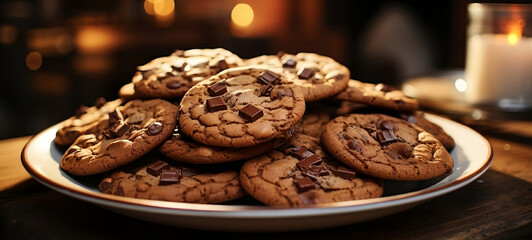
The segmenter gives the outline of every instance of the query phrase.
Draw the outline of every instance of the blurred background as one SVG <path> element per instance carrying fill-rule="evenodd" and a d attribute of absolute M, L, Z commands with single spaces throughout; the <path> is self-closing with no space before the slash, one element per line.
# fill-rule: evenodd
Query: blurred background
<path fill-rule="evenodd" d="M 472 1 L 454 0 L 420 1 L 355 1 L 293 0 L 121 0 L 112 1 L 104 0 L 3 0 L 0 5 L 0 139 L 34 134 L 72 115 L 80 105 L 93 105 L 95 98 L 102 96 L 109 100 L 117 98 L 119 88 L 130 81 L 138 65 L 144 64 L 157 57 L 169 55 L 174 49 L 207 48 L 225 48 L 244 58 L 283 51 L 288 53 L 313 52 L 332 57 L 350 69 L 352 78 L 367 82 L 382 82 L 397 86 L 408 77 L 442 69 L 463 69 L 465 60 L 467 5 Z"/>

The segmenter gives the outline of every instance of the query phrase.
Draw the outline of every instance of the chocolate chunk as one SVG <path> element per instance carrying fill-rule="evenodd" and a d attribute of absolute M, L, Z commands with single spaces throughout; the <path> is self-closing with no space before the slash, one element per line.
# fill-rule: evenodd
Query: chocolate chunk
<path fill-rule="evenodd" d="M 178 49 L 174 51 L 171 55 L 173 56 L 184 57 L 185 55 L 185 51 L 183 50 Z"/>
<path fill-rule="evenodd" d="M 283 64 L 283 67 L 286 68 L 295 68 L 297 63 L 296 61 L 292 59 L 290 59 L 286 60 Z"/>
<path fill-rule="evenodd" d="M 118 108 L 116 109 L 108 114 L 109 121 L 108 119 L 109 125 L 111 125 L 115 124 L 118 120 L 122 120 L 124 119 L 122 114 Z"/>
<path fill-rule="evenodd" d="M 148 126 L 147 131 L 148 135 L 153 136 L 159 134 L 163 129 L 163 124 L 159 122 L 153 122 Z"/>
<path fill-rule="evenodd" d="M 395 130 L 395 126 L 392 121 L 391 121 L 387 119 L 381 119 L 376 122 L 376 125 L 377 129 L 384 130 Z"/>
<path fill-rule="evenodd" d="M 387 147 L 389 150 L 395 152 L 400 156 L 405 159 L 407 159 L 411 157 L 412 155 L 412 148 L 406 143 L 401 142 L 397 142 L 389 145 Z"/>
<path fill-rule="evenodd" d="M 130 126 L 125 122 L 121 120 L 118 120 L 120 121 L 116 121 L 108 130 L 108 134 L 107 137 L 110 138 L 116 138 L 120 137 L 127 131 L 128 131 Z"/>
<path fill-rule="evenodd" d="M 275 84 L 276 81 L 278 81 L 279 77 L 278 75 L 270 71 L 266 71 L 260 75 L 257 79 L 257 81 L 261 84 L 267 85 L 270 84 Z"/>
<path fill-rule="evenodd" d="M 347 145 L 348 145 L 349 149 L 350 149 L 354 150 L 358 152 L 362 152 L 362 148 L 363 149 L 359 142 L 355 140 L 351 140 L 353 141 L 349 141 Z"/>
<path fill-rule="evenodd" d="M 177 89 L 183 86 L 183 84 L 176 80 L 171 80 L 173 81 L 170 81 L 166 83 L 166 87 L 169 89 Z"/>
<path fill-rule="evenodd" d="M 270 96 L 272 100 L 275 100 L 280 99 L 283 97 L 288 96 L 286 97 L 291 97 L 293 96 L 293 92 L 292 89 L 282 86 L 276 86 L 272 91 L 271 89 Z"/>
<path fill-rule="evenodd" d="M 87 112 L 89 108 L 86 106 L 84 105 L 82 105 L 76 110 L 75 117 L 79 118 L 82 115 L 86 113 L 87 113 Z"/>
<path fill-rule="evenodd" d="M 298 159 L 299 160 L 309 157 L 313 155 L 314 154 L 310 151 L 304 146 L 297 146 L 295 147 L 290 149 L 288 153 L 290 155 Z"/>
<path fill-rule="evenodd" d="M 113 182 L 112 178 L 104 178 L 99 186 L 100 186 L 101 191 L 104 192 L 108 190 L 112 187 L 112 182 Z"/>
<path fill-rule="evenodd" d="M 298 78 L 302 79 L 306 79 L 307 80 L 314 76 L 314 70 L 313 70 L 310 68 L 305 68 L 300 71 L 299 70 L 298 77 Z"/>
<path fill-rule="evenodd" d="M 279 58 L 280 58 L 286 54 L 284 51 L 280 51 L 275 55 Z"/>
<path fill-rule="evenodd" d="M 100 108 L 107 102 L 105 98 L 101 97 L 98 97 L 95 101 L 94 106 L 99 109 Z"/>
<path fill-rule="evenodd" d="M 315 165 L 311 165 L 307 168 L 303 170 L 302 169 L 302 174 L 310 178 L 315 181 L 316 180 L 317 180 L 319 176 L 324 176 L 329 174 L 329 173 L 323 166 L 323 164 L 319 164 Z"/>
<path fill-rule="evenodd" d="M 340 137 L 345 138 L 343 139 L 349 140 L 354 139 L 352 137 L 345 133 L 341 134 L 340 133 Z"/>
<path fill-rule="evenodd" d="M 162 170 L 161 174 L 160 175 L 159 185 L 168 185 L 172 184 L 179 183 L 180 177 L 180 176 L 179 172 L 171 170 Z"/>
<path fill-rule="evenodd" d="M 68 151 L 66 152 L 66 156 L 67 155 L 71 154 L 77 151 L 78 150 L 80 149 L 78 148 L 72 148 L 68 149 Z"/>
<path fill-rule="evenodd" d="M 299 162 L 298 161 L 297 166 L 301 169 L 299 170 L 305 171 L 305 170 L 310 168 L 311 165 L 321 164 L 322 162 L 322 158 L 314 154 L 310 156 L 303 159 Z"/>
<path fill-rule="evenodd" d="M 182 176 L 187 177 L 189 177 L 200 174 L 202 172 L 197 169 L 184 167 L 181 170 L 181 172 Z"/>
<path fill-rule="evenodd" d="M 378 141 L 382 144 L 385 144 L 397 141 L 397 139 L 393 131 L 394 130 L 383 130 L 377 132 Z"/>
<path fill-rule="evenodd" d="M 207 89 L 211 97 L 212 96 L 219 96 L 227 92 L 227 85 L 223 82 L 218 82 L 208 87 L 208 89 Z"/>
<path fill-rule="evenodd" d="M 154 163 L 150 164 L 146 169 L 146 171 L 150 174 L 154 176 L 159 176 L 164 169 L 169 169 L 170 166 L 166 162 L 159 160 Z"/>
<path fill-rule="evenodd" d="M 262 117 L 264 114 L 262 110 L 250 104 L 247 105 L 239 111 L 239 116 L 243 118 L 246 122 L 253 122 Z"/>
<path fill-rule="evenodd" d="M 354 178 L 356 175 L 356 173 L 352 170 L 343 166 L 340 166 L 336 169 L 335 174 L 338 176 L 342 178 L 350 180 Z"/>
<path fill-rule="evenodd" d="M 145 71 L 141 71 L 143 78 L 144 79 L 148 79 L 149 77 L 150 76 L 156 73 L 155 70 L 151 69 L 152 70 Z"/>
<path fill-rule="evenodd" d="M 210 112 L 214 112 L 227 109 L 227 104 L 226 106 L 225 102 L 222 97 L 218 96 L 219 97 L 215 97 L 209 98 L 206 100 L 207 104 L 207 110 Z"/>
<path fill-rule="evenodd" d="M 214 68 L 217 73 L 221 71 L 229 68 L 229 66 L 227 62 L 223 59 L 219 60 L 212 68 Z"/>
<path fill-rule="evenodd" d="M 390 86 L 386 84 L 380 83 L 375 86 L 375 90 L 384 92 L 388 92 L 393 91 L 393 88 Z"/>
<path fill-rule="evenodd" d="M 304 177 L 300 178 L 296 178 L 295 180 L 295 183 L 298 193 L 300 193 L 308 191 L 314 189 L 316 189 L 316 187 L 313 181 L 308 177 Z"/>
<path fill-rule="evenodd" d="M 272 90 L 275 87 L 271 84 L 269 84 L 261 86 L 261 96 L 270 96 L 270 94 Z"/>

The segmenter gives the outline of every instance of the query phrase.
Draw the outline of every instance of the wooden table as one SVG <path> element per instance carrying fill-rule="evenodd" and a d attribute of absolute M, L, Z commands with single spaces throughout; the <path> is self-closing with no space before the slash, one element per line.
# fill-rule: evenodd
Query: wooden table
<path fill-rule="evenodd" d="M 29 137 L 0 140 L 0 239 L 133 239 L 170 237 L 174 239 L 190 235 L 193 239 L 212 237 L 258 239 L 292 239 L 296 238 L 319 239 L 482 239 L 490 238 L 503 239 L 532 239 L 532 122 L 505 121 L 489 123 L 493 127 L 478 126 L 474 128 L 489 139 L 494 151 L 493 162 L 489 170 L 476 181 L 460 189 L 403 212 L 376 220 L 352 225 L 312 231 L 277 233 L 232 233 L 200 231 L 170 227 L 142 221 L 114 213 L 89 203 L 72 198 L 51 190 L 32 179 L 21 165 L 20 156 L 22 149 Z"/>

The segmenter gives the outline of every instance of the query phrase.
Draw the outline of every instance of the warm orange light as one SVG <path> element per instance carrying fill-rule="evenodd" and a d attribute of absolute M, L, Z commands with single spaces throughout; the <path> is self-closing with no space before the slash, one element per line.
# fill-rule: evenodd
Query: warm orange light
<path fill-rule="evenodd" d="M 145 0 L 144 2 L 144 6 L 145 12 L 149 15 L 153 15 L 155 14 L 154 9 L 154 0 Z"/>
<path fill-rule="evenodd" d="M 522 35 L 522 30 L 525 24 L 525 22 L 521 19 L 519 19 L 519 20 L 509 25 L 508 30 L 509 28 L 509 33 L 507 38 L 510 45 L 514 45 L 521 39 Z"/>
<path fill-rule="evenodd" d="M 109 27 L 101 26 L 83 26 L 76 32 L 75 39 L 75 43 L 79 50 L 83 52 L 102 52 L 106 51 L 110 49 L 116 45 L 118 41 L 118 37 L 113 29 Z"/>
<path fill-rule="evenodd" d="M 156 15 L 163 16 L 167 16 L 173 13 L 175 8 L 175 4 L 173 0 L 154 0 L 153 3 L 153 9 Z"/>
<path fill-rule="evenodd" d="M 42 64 L 42 57 L 40 53 L 36 52 L 30 52 L 26 57 L 26 64 L 29 69 L 34 71 L 40 68 Z"/>
<path fill-rule="evenodd" d="M 231 18 L 233 23 L 238 26 L 242 27 L 246 27 L 250 25 L 253 21 L 254 17 L 254 13 L 253 10 L 250 5 L 243 3 L 238 3 L 233 9 L 231 13 Z"/>

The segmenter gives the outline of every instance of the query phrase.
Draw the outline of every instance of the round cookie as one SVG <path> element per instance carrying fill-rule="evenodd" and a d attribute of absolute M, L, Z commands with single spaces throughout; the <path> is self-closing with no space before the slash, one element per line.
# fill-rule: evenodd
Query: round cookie
<path fill-rule="evenodd" d="M 424 116 L 424 112 L 418 111 L 412 114 L 400 114 L 403 119 L 420 127 L 430 133 L 440 141 L 449 152 L 455 147 L 455 142 L 453 138 L 449 135 L 438 125 L 428 120 Z"/>
<path fill-rule="evenodd" d="M 383 192 L 382 183 L 378 180 L 371 177 L 361 175 L 357 172 L 343 166 L 338 162 L 326 155 L 320 144 L 321 139 L 301 134 L 295 134 L 287 146 L 277 150 L 271 151 L 264 155 L 246 161 L 241 168 L 240 177 L 241 184 L 245 191 L 256 199 L 268 205 L 279 206 L 300 206 L 381 197 Z"/>
<path fill-rule="evenodd" d="M 344 66 L 340 64 L 331 58 L 313 53 L 299 53 L 295 55 L 283 53 L 276 55 L 265 55 L 246 60 L 243 64 L 252 65 L 265 66 L 281 70 L 288 77 L 294 80 L 295 84 L 305 94 L 305 101 L 309 102 L 327 98 L 332 96 L 340 92 L 347 87 L 350 76 L 350 71 Z"/>
<path fill-rule="evenodd" d="M 99 187 L 100 191 L 107 194 L 136 198 L 167 201 L 191 203 L 219 203 L 239 198 L 245 195 L 240 185 L 239 180 L 238 166 L 222 166 L 216 165 L 190 166 L 176 163 L 163 158 L 155 154 L 149 154 L 140 159 L 113 172 L 106 177 L 100 182 Z"/>
<path fill-rule="evenodd" d="M 61 125 L 57 131 L 53 142 L 61 146 L 70 146 L 81 134 L 93 134 L 99 132 L 102 127 L 99 120 L 104 116 L 113 111 L 124 102 L 119 99 L 107 102 L 104 98 L 98 98 L 92 107 L 81 106 L 77 111 L 76 115 L 62 122 Z"/>
<path fill-rule="evenodd" d="M 236 55 L 222 48 L 215 49 L 204 49 L 176 50 L 172 55 L 164 57 L 157 58 L 144 65 L 137 67 L 137 71 L 132 79 L 135 95 L 141 98 L 163 98 L 167 99 L 180 97 L 184 95 L 188 89 L 197 83 L 208 78 L 225 69 L 243 65 L 242 60 Z"/>
<path fill-rule="evenodd" d="M 315 137 L 320 137 L 324 126 L 329 122 L 330 118 L 330 114 L 326 107 L 318 102 L 307 103 L 305 113 L 300 121 L 296 125 L 294 128 L 294 133 L 299 133 Z"/>
<path fill-rule="evenodd" d="M 126 101 L 133 99 L 136 99 L 141 98 L 136 93 L 134 89 L 134 84 L 131 82 L 124 85 L 119 89 L 118 96 L 122 99 Z"/>
<path fill-rule="evenodd" d="M 70 146 L 61 159 L 60 167 L 65 171 L 75 175 L 91 175 L 105 172 L 126 164 L 135 160 L 147 153 L 167 139 L 175 127 L 177 122 L 178 107 L 166 101 L 158 99 L 144 101 L 140 100 L 133 100 L 117 108 L 112 112 L 102 117 L 99 124 L 106 127 L 104 131 L 96 134 L 85 134 L 78 137 L 74 143 Z"/>
<path fill-rule="evenodd" d="M 205 145 L 223 147 L 247 147 L 270 141 L 283 136 L 301 119 L 305 110 L 305 103 L 302 93 L 294 88 L 293 82 L 287 79 L 284 75 L 261 68 L 249 67 L 240 67 L 228 69 L 214 76 L 208 80 L 202 81 L 190 89 L 183 98 L 180 104 L 179 125 L 184 134 L 196 141 Z"/>
<path fill-rule="evenodd" d="M 291 136 L 287 131 L 286 139 L 276 139 L 253 146 L 240 148 L 226 148 L 209 146 L 198 143 L 180 133 L 179 132 L 177 126 L 173 134 L 164 142 L 158 147 L 158 151 L 167 158 L 179 162 L 195 164 L 210 164 L 237 161 L 248 159 L 260 155 L 289 140 Z"/>
<path fill-rule="evenodd" d="M 323 145 L 333 157 L 356 170 L 369 175 L 384 179 L 395 180 L 424 180 L 433 178 L 452 171 L 453 165 L 453 159 L 446 149 L 434 136 L 417 126 L 401 119 L 382 114 L 352 114 L 336 117 L 327 124 L 321 138 Z"/>
<path fill-rule="evenodd" d="M 334 98 L 341 101 L 344 100 L 373 106 L 402 111 L 413 111 L 418 110 L 419 104 L 417 99 L 409 98 L 401 90 L 394 90 L 382 83 L 378 84 L 366 83 L 351 79 L 347 87 Z"/>

